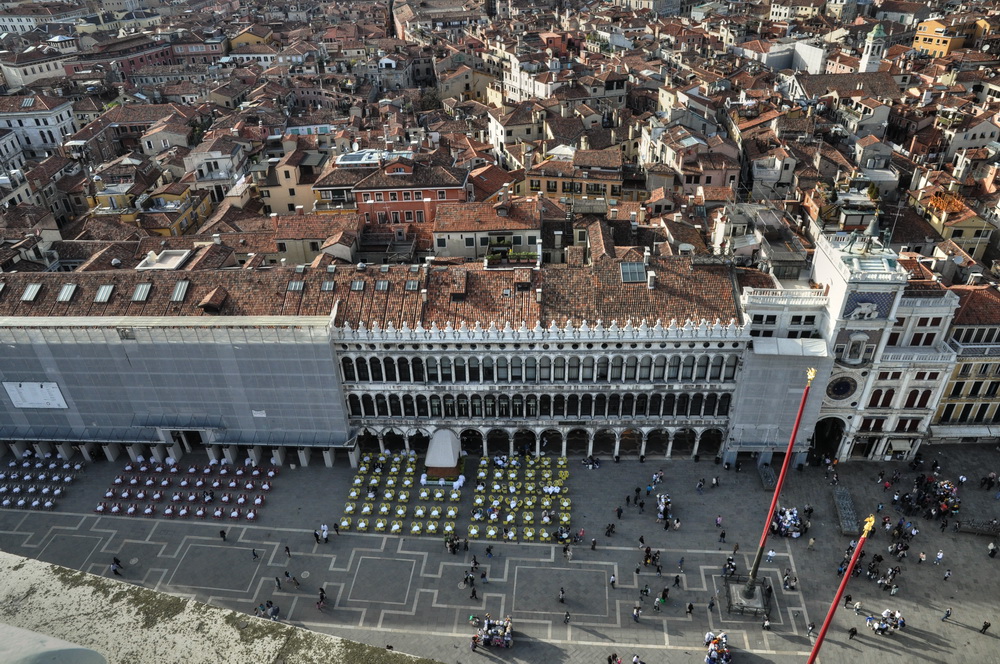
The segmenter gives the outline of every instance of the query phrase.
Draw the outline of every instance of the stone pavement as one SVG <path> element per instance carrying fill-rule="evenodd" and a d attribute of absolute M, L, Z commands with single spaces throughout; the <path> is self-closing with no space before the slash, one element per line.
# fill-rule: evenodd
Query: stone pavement
<path fill-rule="evenodd" d="M 807 501 L 816 508 L 809 535 L 817 538 L 816 551 L 806 551 L 806 539 L 771 539 L 777 558 L 761 567 L 776 588 L 771 632 L 763 632 L 757 620 L 724 613 L 724 600 L 708 611 L 709 597 L 723 594 L 717 574 L 737 543 L 739 571 L 744 573 L 752 560 L 770 498 L 749 462 L 740 474 L 709 462 L 622 460 L 589 472 L 574 459 L 569 484 L 573 504 L 573 531 L 585 528 L 587 544 L 574 546 L 572 561 L 566 561 L 558 544 L 493 544 L 497 557 L 486 559 L 484 541 L 470 543 L 470 551 L 448 555 L 440 538 L 350 533 L 316 545 L 312 530 L 339 517 L 353 472 L 348 466 L 283 469 L 258 523 L 201 522 L 98 516 L 91 511 L 124 463 L 100 463 L 88 468 L 57 512 L 0 511 L 0 549 L 98 574 L 106 574 L 113 555 L 123 559 L 125 581 L 251 613 L 254 605 L 270 598 L 281 607 L 282 618 L 294 624 L 451 663 L 498 659 L 511 662 L 603 662 L 612 650 L 628 661 L 635 652 L 645 661 L 702 661 L 704 631 L 728 631 L 737 662 L 803 662 L 812 643 L 805 626 L 811 621 L 821 624 L 837 584 L 836 568 L 851 537 L 840 536 L 830 485 L 819 468 L 790 471 L 782 504 L 801 507 Z M 978 634 L 982 621 L 997 618 L 992 601 L 998 587 L 984 537 L 941 530 L 919 518 L 920 533 L 903 565 L 900 594 L 892 598 L 863 576 L 851 581 L 847 590 L 868 609 L 899 608 L 909 623 L 902 633 L 876 638 L 850 610 L 839 609 L 823 650 L 822 662 L 879 662 L 902 651 L 919 652 L 921 661 L 954 662 L 959 654 L 978 662 L 995 659 L 996 633 Z M 943 478 L 971 477 L 961 493 L 965 518 L 988 519 L 998 515 L 1000 503 L 977 486 L 980 475 L 1000 467 L 1000 454 L 991 446 L 925 449 L 925 457 L 940 449 Z M 879 469 L 903 471 L 903 486 L 909 486 L 914 475 L 903 463 L 855 463 L 840 464 L 841 485 L 850 489 L 860 516 L 869 513 L 884 496 L 874 480 Z M 652 473 L 663 467 L 680 530 L 665 531 L 656 522 L 652 496 L 643 515 L 632 506 L 618 522 L 613 511 L 639 485 L 643 494 Z M 513 615 L 516 643 L 511 650 L 469 650 L 470 614 Z M 635 576 L 640 536 L 662 553 L 663 578 L 647 567 Z M 476 584 L 478 600 L 458 586 L 474 554 L 488 573 L 489 585 Z M 662 614 L 652 611 L 652 598 L 640 603 L 639 590 L 648 583 L 654 596 L 677 575 L 682 575 Z M 924 549 L 931 560 L 939 548 L 945 551 L 945 566 L 917 565 L 915 554 Z M 787 567 L 800 580 L 795 592 L 781 590 L 781 573 Z M 722 487 L 695 492 L 696 482 L 719 475 Z M 321 613 L 315 605 L 319 585 L 326 586 L 328 607 Z M 888 541 L 880 532 L 866 548 L 870 556 Z M 728 542 L 719 543 L 715 515 L 722 515 Z M 605 526 L 615 520 L 618 532 L 610 539 L 604 537 Z M 637 602 L 645 609 L 638 624 L 630 616 Z M 286 569 L 302 583 L 298 589 L 284 578 Z M 857 625 L 859 638 L 848 642 L 846 631 Z M 939 617 L 950 607 L 953 619 L 943 623 Z M 566 589 L 566 604 L 558 603 L 559 587 Z M 618 578 L 616 590 L 607 585 L 611 573 Z M 693 615 L 684 614 L 688 601 L 696 605 Z M 942 580 L 945 567 L 954 571 L 951 580 Z M 589 550 L 590 537 L 599 539 L 596 551 Z M 229 535 L 224 543 L 217 532 L 224 527 Z M 570 625 L 563 624 L 564 611 L 572 613 Z"/>

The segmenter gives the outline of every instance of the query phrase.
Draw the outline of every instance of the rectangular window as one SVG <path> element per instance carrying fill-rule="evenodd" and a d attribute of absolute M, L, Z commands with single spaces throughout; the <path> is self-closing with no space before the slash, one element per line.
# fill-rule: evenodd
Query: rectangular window
<path fill-rule="evenodd" d="M 465 246 L 471 248 L 475 246 L 475 238 L 470 236 L 465 238 Z"/>
<path fill-rule="evenodd" d="M 437 191 L 437 196 L 438 200 L 445 200 L 446 198 L 446 191 L 442 190 Z"/>
<path fill-rule="evenodd" d="M 296 194 L 296 190 L 293 188 L 289 188 L 288 190 L 288 194 L 290 197 L 294 197 Z"/>
<path fill-rule="evenodd" d="M 447 244 L 447 240 L 446 239 L 442 237 L 443 238 L 437 238 L 436 242 L 436 246 L 439 248 L 446 248 Z"/>

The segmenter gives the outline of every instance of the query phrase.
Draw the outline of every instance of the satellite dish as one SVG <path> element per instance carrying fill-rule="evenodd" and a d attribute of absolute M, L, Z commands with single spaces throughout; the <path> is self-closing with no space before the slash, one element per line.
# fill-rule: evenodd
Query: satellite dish
<path fill-rule="evenodd" d="M 360 145 L 357 141 L 353 141 L 351 145 L 352 152 L 353 151 L 357 151 L 360 149 Z"/>
<path fill-rule="evenodd" d="M 981 50 L 985 52 L 989 51 L 991 47 L 991 44 L 987 44 L 983 46 Z"/>
<path fill-rule="evenodd" d="M 964 262 L 964 258 L 961 256 L 955 255 L 952 259 L 955 264 L 960 266 Z"/>

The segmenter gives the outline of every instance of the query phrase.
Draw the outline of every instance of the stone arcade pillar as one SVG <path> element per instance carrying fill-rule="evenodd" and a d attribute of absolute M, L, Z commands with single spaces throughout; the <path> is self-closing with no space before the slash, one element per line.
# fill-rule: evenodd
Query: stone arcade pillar
<path fill-rule="evenodd" d="M 356 469 L 359 465 L 360 461 L 360 450 L 356 444 L 354 447 L 348 450 L 348 458 L 350 462 L 352 468 Z"/>
<path fill-rule="evenodd" d="M 255 466 L 261 466 L 264 460 L 264 449 L 260 446 L 249 446 L 246 450 L 247 455 Z"/>
<path fill-rule="evenodd" d="M 210 460 L 211 461 L 221 462 L 223 457 L 222 446 L 214 444 L 206 447 L 207 453 Z"/>
<path fill-rule="evenodd" d="M 284 466 L 286 463 L 286 455 L 287 451 L 285 447 L 275 447 L 271 449 L 271 456 L 269 460 L 274 466 Z"/>
<path fill-rule="evenodd" d="M 75 451 L 72 444 L 68 442 L 59 442 L 55 444 L 56 450 L 62 459 L 66 461 L 69 461 L 74 457 Z M 4 452 L 7 450 L 0 450 L 0 452 Z"/>
<path fill-rule="evenodd" d="M 147 451 L 145 445 L 141 443 L 130 443 L 125 446 L 126 451 L 132 462 L 138 462 L 141 455 L 145 460 Z"/>
<path fill-rule="evenodd" d="M 121 444 L 115 443 L 103 443 L 102 446 L 105 456 L 109 462 L 114 462 L 121 455 L 122 449 Z"/>
<path fill-rule="evenodd" d="M 311 448 L 307 447 L 300 447 L 297 449 L 299 462 L 302 467 L 308 467 L 310 460 L 311 452 Z M 381 445 L 381 439 L 380 442 Z"/>
<path fill-rule="evenodd" d="M 10 443 L 10 447 L 12 450 L 16 458 L 19 460 L 23 459 L 25 452 L 31 450 L 29 443 L 25 441 L 14 441 Z"/>
<path fill-rule="evenodd" d="M 92 463 L 96 461 L 100 458 L 101 452 L 100 446 L 96 443 L 90 442 L 79 443 L 80 452 L 88 463 Z"/>
<path fill-rule="evenodd" d="M 223 446 L 223 455 L 230 465 L 242 465 L 242 460 L 240 454 L 240 448 L 236 445 L 230 445 L 226 446 Z"/>
<path fill-rule="evenodd" d="M 33 443 L 33 448 L 37 457 L 41 458 L 45 458 L 46 454 L 49 454 L 53 453 L 53 448 L 50 442 L 46 441 L 41 441 Z"/>
<path fill-rule="evenodd" d="M 331 468 L 335 465 L 336 452 L 335 448 L 323 448 L 322 453 L 323 458 L 325 466 Z"/>

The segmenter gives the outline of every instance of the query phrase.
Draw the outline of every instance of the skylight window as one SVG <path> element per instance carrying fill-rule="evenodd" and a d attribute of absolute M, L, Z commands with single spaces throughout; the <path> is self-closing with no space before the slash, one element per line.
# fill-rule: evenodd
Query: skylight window
<path fill-rule="evenodd" d="M 41 283 L 32 283 L 27 286 L 22 294 L 21 301 L 26 302 L 32 302 L 37 296 L 41 288 Z"/>
<path fill-rule="evenodd" d="M 304 287 L 304 281 L 299 280 L 289 281 L 287 288 L 288 291 L 299 292 L 303 291 Z"/>
<path fill-rule="evenodd" d="M 132 297 L 132 302 L 144 302 L 147 300 L 152 284 L 150 283 L 138 283 L 135 288 Z"/>
<path fill-rule="evenodd" d="M 362 280 L 356 280 L 351 282 L 351 291 L 363 291 L 366 283 Z"/>
<path fill-rule="evenodd" d="M 621 271 L 621 275 L 623 283 L 640 283 L 646 281 L 645 265 L 641 262 L 624 262 L 620 264 Z"/>
<path fill-rule="evenodd" d="M 418 290 L 418 286 L 419 284 L 418 280 L 407 280 L 405 284 L 405 291 L 414 291 Z"/>
<path fill-rule="evenodd" d="M 69 302 L 75 292 L 77 285 L 75 284 L 64 284 L 61 289 L 57 297 L 57 302 Z"/>
<path fill-rule="evenodd" d="M 376 280 L 376 291 L 387 291 L 389 287 L 389 280 Z"/>
<path fill-rule="evenodd" d="M 190 284 L 190 280 L 181 280 L 176 283 L 170 298 L 170 302 L 182 302 L 184 299 L 187 291 Z"/>
<path fill-rule="evenodd" d="M 334 291 L 336 283 L 335 281 L 323 281 L 321 287 L 321 291 L 326 292 Z"/>
<path fill-rule="evenodd" d="M 98 288 L 98 290 L 94 300 L 95 303 L 107 303 L 109 300 L 113 291 L 115 285 L 103 285 Z"/>

